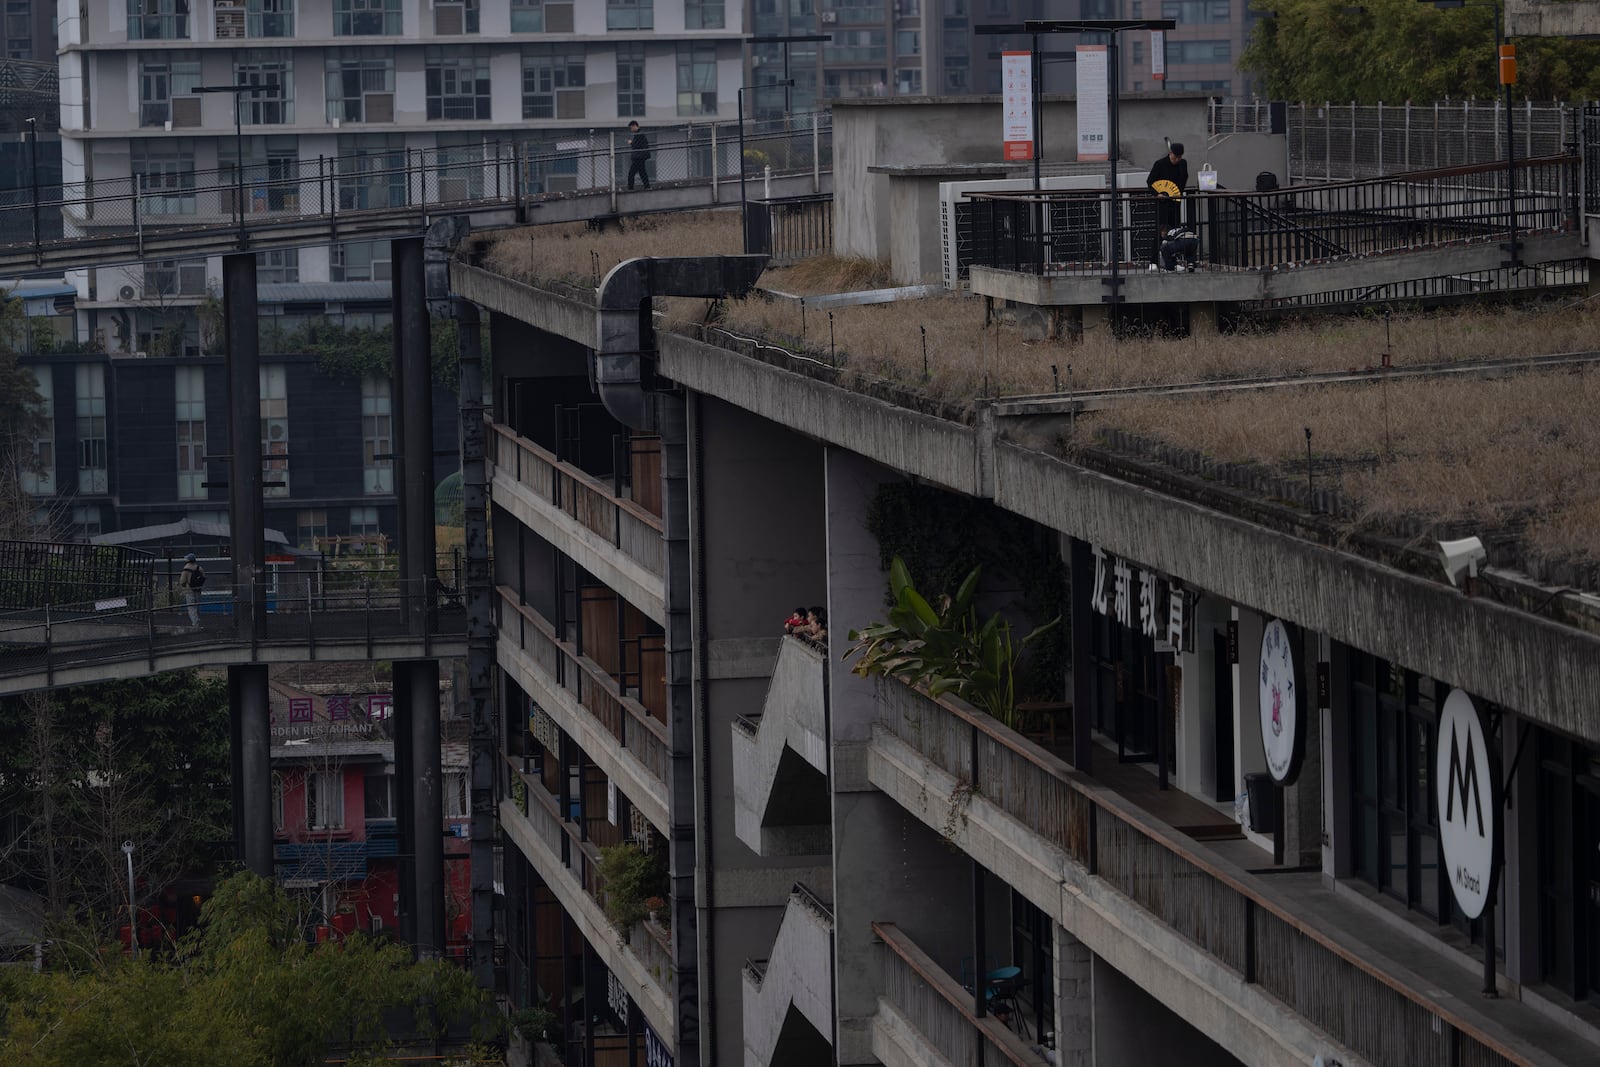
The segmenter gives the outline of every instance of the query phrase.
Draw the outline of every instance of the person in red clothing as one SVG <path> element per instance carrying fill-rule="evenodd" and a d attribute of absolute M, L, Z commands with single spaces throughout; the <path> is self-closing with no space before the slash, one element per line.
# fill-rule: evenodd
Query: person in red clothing
<path fill-rule="evenodd" d="M 784 633 L 790 635 L 798 635 L 807 624 L 806 613 L 805 609 L 801 607 L 796 607 L 784 623 Z"/>

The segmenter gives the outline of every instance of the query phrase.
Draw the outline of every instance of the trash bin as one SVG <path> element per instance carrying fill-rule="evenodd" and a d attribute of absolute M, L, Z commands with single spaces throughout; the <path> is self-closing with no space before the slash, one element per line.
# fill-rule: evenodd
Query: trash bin
<path fill-rule="evenodd" d="M 1251 773 L 1244 776 L 1248 802 L 1250 831 L 1261 834 L 1272 834 L 1276 832 L 1278 788 L 1268 773 Z"/>

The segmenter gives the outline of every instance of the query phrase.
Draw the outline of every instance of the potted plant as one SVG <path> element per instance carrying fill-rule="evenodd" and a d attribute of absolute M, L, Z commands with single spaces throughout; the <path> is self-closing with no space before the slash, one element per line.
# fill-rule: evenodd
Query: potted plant
<path fill-rule="evenodd" d="M 626 944 L 633 927 L 651 916 L 650 900 L 663 901 L 662 912 L 669 891 L 668 874 L 664 859 L 658 851 L 647 852 L 636 843 L 626 842 L 601 848 L 598 872 L 604 881 L 603 904 L 606 916 Z"/>

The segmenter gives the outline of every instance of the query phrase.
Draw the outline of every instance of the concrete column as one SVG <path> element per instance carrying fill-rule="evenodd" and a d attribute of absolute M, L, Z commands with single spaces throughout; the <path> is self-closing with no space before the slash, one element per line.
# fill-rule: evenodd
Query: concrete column
<path fill-rule="evenodd" d="M 1090 1067 L 1093 1063 L 1093 1005 L 1092 954 L 1088 947 L 1057 923 L 1052 923 L 1054 934 L 1055 1047 L 1058 1067 Z"/>
<path fill-rule="evenodd" d="M 1297 781 L 1283 790 L 1284 803 L 1283 822 L 1285 864 L 1321 867 L 1322 805 L 1322 712 L 1316 708 L 1316 671 L 1320 642 L 1317 634 L 1301 630 L 1300 647 L 1301 661 L 1304 665 L 1304 695 L 1300 714 L 1305 735 L 1303 760 Z"/>
<path fill-rule="evenodd" d="M 1188 303 L 1189 335 L 1193 337 L 1216 337 L 1219 331 L 1217 304 L 1211 301 L 1194 301 Z"/>
<path fill-rule="evenodd" d="M 265 599 L 260 588 L 265 559 L 260 410 L 260 373 L 255 254 L 248 253 L 223 256 L 223 278 L 229 410 L 229 513 L 236 622 L 241 637 L 252 642 L 265 628 Z"/>
<path fill-rule="evenodd" d="M 434 528 L 431 335 L 425 284 L 424 243 L 420 238 L 392 241 L 392 306 L 394 325 L 393 405 L 399 476 L 396 483 L 399 515 L 399 548 L 401 579 L 407 596 L 407 616 L 416 627 L 422 625 L 436 581 Z"/>
<path fill-rule="evenodd" d="M 494 985 L 494 855 L 496 843 L 495 793 L 497 736 L 493 697 L 495 630 L 493 620 L 487 513 L 487 479 L 484 438 L 480 316 L 477 306 L 459 299 L 453 303 L 458 333 L 458 361 L 462 466 L 468 651 L 467 662 L 468 699 L 471 713 L 471 805 L 470 884 L 472 900 L 471 966 L 475 979 L 486 989 Z"/>
<path fill-rule="evenodd" d="M 236 749 L 234 795 L 240 857 L 248 870 L 267 878 L 274 877 L 274 863 L 270 755 L 270 717 L 267 667 L 259 663 L 228 667 L 228 677 Z"/>
<path fill-rule="evenodd" d="M 410 852 L 414 858 L 410 876 L 401 883 L 402 906 L 415 930 L 411 939 L 417 958 L 433 958 L 442 954 L 445 944 L 440 744 L 439 668 L 437 660 L 414 660 L 394 663 L 394 682 L 397 711 L 396 751 L 406 750 L 406 774 L 399 778 L 402 817 L 409 823 Z"/>
<path fill-rule="evenodd" d="M 669 863 L 673 915 L 672 944 L 674 967 L 673 991 L 678 1045 L 675 1063 L 700 1062 L 701 1019 L 709 1014 L 715 976 L 709 976 L 703 1005 L 698 960 L 713 958 L 711 912 L 715 905 L 712 855 L 704 858 L 704 893 L 697 892 L 697 824 L 710 825 L 710 812 L 702 819 L 697 816 L 708 800 L 702 796 L 696 768 L 696 715 L 694 687 L 694 629 L 689 468 L 690 434 L 686 402 L 680 394 L 663 393 L 656 396 L 661 446 L 665 572 L 665 640 L 669 743 L 668 802 L 670 822 Z"/>

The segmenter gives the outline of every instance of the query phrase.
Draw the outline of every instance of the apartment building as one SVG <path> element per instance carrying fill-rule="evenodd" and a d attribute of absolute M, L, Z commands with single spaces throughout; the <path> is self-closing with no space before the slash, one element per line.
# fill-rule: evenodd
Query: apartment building
<path fill-rule="evenodd" d="M 497 354 L 488 429 L 503 749 L 497 792 L 504 847 L 508 992 L 517 1005 L 549 999 L 569 1062 L 970 1064 L 1593 1063 L 1600 835 L 1593 768 L 1600 755 L 1593 586 L 1546 592 L 1508 566 L 1494 572 L 1498 596 L 1473 595 L 1459 547 L 1406 548 L 1338 534 L 1325 512 L 1283 504 L 1282 491 L 1113 434 L 1060 449 L 1076 411 L 951 405 L 852 371 L 851 354 L 739 327 L 667 329 L 642 345 L 639 296 L 745 291 L 756 269 L 725 261 L 616 268 L 591 299 L 558 284 L 494 273 L 461 260 L 451 267 L 454 293 L 488 311 Z M 847 635 L 888 617 L 888 555 L 922 553 L 943 536 L 987 561 L 977 599 L 1024 631 L 1059 614 L 1062 642 L 1016 716 L 851 671 Z M 780 634 L 794 605 L 824 604 L 832 641 L 826 651 Z M 893 104 L 838 109 L 839 137 L 872 144 L 853 124 Z M 928 330 L 928 343 L 970 352 L 971 337 Z M 618 854 L 645 875 L 608 885 Z M 669 236 L 640 254 L 681 255 Z"/>

